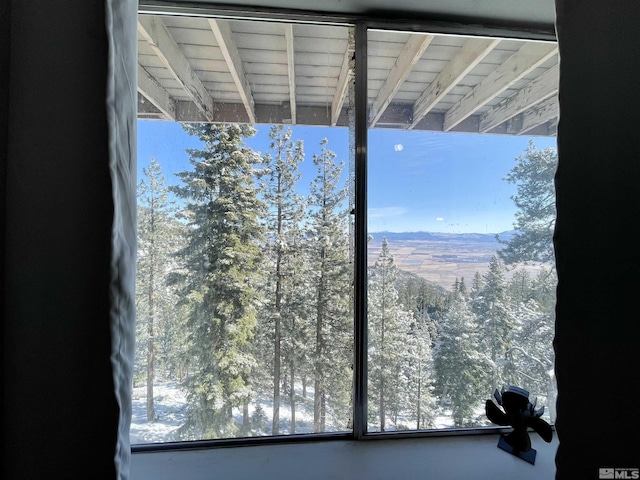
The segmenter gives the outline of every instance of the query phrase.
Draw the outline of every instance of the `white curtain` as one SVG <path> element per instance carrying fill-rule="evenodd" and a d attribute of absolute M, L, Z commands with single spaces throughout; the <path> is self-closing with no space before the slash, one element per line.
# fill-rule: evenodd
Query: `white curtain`
<path fill-rule="evenodd" d="M 135 290 L 136 232 L 136 156 L 137 84 L 137 0 L 105 0 L 106 26 L 109 45 L 107 88 L 107 110 L 109 134 L 109 164 L 112 182 L 114 205 L 114 217 L 112 235 L 112 277 L 110 289 L 111 301 L 111 316 L 112 360 L 115 393 L 119 408 L 119 420 L 115 463 L 120 479 L 127 479 L 130 459 L 129 429 L 131 417 L 131 395 L 135 332 Z"/>

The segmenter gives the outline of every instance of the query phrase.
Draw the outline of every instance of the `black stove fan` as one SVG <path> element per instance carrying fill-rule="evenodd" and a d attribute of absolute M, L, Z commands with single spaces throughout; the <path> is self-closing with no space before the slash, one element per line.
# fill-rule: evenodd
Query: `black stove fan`
<path fill-rule="evenodd" d="M 529 391 L 519 387 L 511 386 L 501 392 L 496 389 L 494 393 L 495 402 L 489 398 L 485 405 L 486 415 L 491 422 L 501 426 L 512 426 L 514 431 L 501 437 L 499 442 L 498 447 L 532 464 L 535 464 L 536 450 L 532 449 L 528 429 L 530 428 L 537 432 L 545 442 L 551 442 L 553 435 L 552 427 L 545 421 L 541 417 L 544 412 L 544 406 L 536 410 L 536 399 L 533 404 L 529 400 Z"/>

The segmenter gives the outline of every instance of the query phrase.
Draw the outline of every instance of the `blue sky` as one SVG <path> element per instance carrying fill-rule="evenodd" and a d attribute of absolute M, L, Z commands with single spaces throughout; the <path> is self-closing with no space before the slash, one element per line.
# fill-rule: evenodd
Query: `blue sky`
<path fill-rule="evenodd" d="M 369 231 L 419 231 L 465 233 L 497 233 L 512 229 L 515 207 L 509 197 L 515 193 L 515 187 L 502 179 L 515 164 L 515 158 L 524 152 L 529 142 L 529 137 L 373 129 L 369 131 L 368 154 L 368 219 Z M 200 147 L 197 138 L 187 135 L 178 124 L 164 121 L 138 121 L 138 176 L 153 156 L 161 164 L 168 184 L 178 183 L 175 173 L 189 168 L 188 156 L 184 149 Z M 345 178 L 348 165 L 348 132 L 346 128 L 310 127 L 292 127 L 294 140 L 303 140 L 306 159 L 301 165 L 301 193 L 306 193 L 308 184 L 316 174 L 311 155 L 320 152 L 320 141 L 325 137 L 329 139 L 328 148 L 337 153 L 337 159 L 345 162 Z M 269 145 L 269 125 L 256 125 L 257 135 L 246 140 L 247 146 L 265 154 Z M 532 140 L 538 148 L 555 147 L 555 138 L 536 137 Z"/>

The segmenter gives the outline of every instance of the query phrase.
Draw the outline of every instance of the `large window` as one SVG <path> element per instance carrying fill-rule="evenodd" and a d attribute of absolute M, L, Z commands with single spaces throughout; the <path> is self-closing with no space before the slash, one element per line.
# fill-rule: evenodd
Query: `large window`
<path fill-rule="evenodd" d="M 555 297 L 555 277 L 552 248 L 552 231 L 555 215 L 553 181 L 556 163 L 555 138 L 522 135 L 533 128 L 515 114 L 528 94 L 528 101 L 540 102 L 555 89 L 556 48 L 554 44 L 370 30 L 368 37 L 368 313 L 368 425 L 370 431 L 417 430 L 489 425 L 482 400 L 506 385 L 524 386 L 554 417 L 555 391 L 552 345 Z M 438 126 L 442 131 L 420 131 Z"/>
<path fill-rule="evenodd" d="M 555 277 L 551 239 L 554 217 L 556 51 L 554 43 L 376 30 L 345 24 L 319 24 L 185 16 L 141 15 L 139 21 L 139 116 L 137 338 L 131 442 L 136 444 L 310 434 L 344 437 L 395 431 L 487 426 L 483 402 L 505 384 L 527 388 L 552 418 L 555 395 L 552 348 Z"/>

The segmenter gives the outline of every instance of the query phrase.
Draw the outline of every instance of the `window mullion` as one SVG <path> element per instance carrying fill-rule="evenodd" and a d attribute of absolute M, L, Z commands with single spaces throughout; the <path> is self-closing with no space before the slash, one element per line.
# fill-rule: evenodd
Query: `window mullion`
<path fill-rule="evenodd" d="M 367 117 L 367 26 L 365 22 L 357 22 L 355 33 L 355 213 L 355 217 L 354 312 L 354 410 L 353 434 L 355 438 L 360 438 L 366 434 L 367 418 L 367 264 L 367 143 L 368 122 Z"/>

